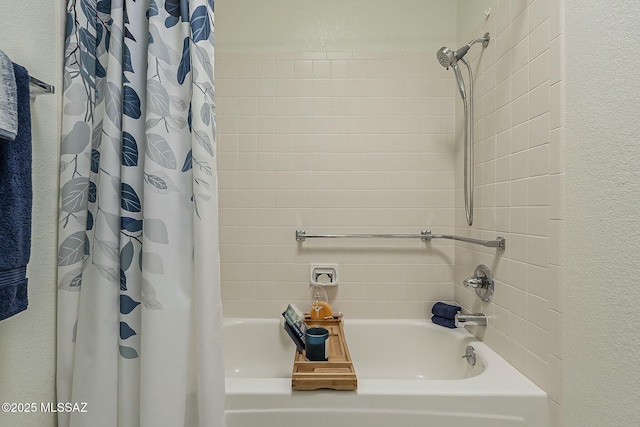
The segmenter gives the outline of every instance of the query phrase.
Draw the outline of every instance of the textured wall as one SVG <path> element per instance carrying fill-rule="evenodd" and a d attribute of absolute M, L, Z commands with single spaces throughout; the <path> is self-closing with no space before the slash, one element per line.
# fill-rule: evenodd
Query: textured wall
<path fill-rule="evenodd" d="M 32 102 L 33 183 L 34 193 L 31 260 L 28 268 L 29 288 L 29 306 L 27 310 L 0 323 L 0 402 L 35 402 L 40 410 L 40 402 L 55 402 L 55 319 L 57 206 L 58 138 L 57 95 L 42 95 Z M 58 8 L 60 2 L 30 0 L 5 7 L 0 28 L 0 48 L 14 61 L 26 67 L 32 75 L 56 86 L 56 90 L 61 91 L 58 72 L 60 48 L 58 42 L 62 38 L 56 17 L 63 15 Z M 38 413 L 9 414 L 0 412 L 0 426 L 45 427 L 55 425 L 55 413 Z"/>
<path fill-rule="evenodd" d="M 566 0 L 566 47 L 570 57 L 566 64 L 567 143 L 565 152 L 566 180 L 565 281 L 563 289 L 564 311 L 563 345 L 564 371 L 564 426 L 623 426 L 640 425 L 640 399 L 638 357 L 640 353 L 637 326 L 640 321 L 638 275 L 640 247 L 640 226 L 638 221 L 640 209 L 640 133 L 638 125 L 638 97 L 640 93 L 640 80 L 636 77 L 639 61 L 636 53 L 640 30 L 637 19 L 640 14 L 640 5 L 634 1 L 586 1 Z M 612 52 L 619 52 L 614 63 L 609 60 Z"/>

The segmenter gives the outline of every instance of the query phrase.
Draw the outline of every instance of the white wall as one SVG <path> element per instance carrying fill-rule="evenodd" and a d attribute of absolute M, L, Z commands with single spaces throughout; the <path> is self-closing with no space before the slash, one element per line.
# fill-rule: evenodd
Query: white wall
<path fill-rule="evenodd" d="M 640 6 L 637 2 L 566 0 L 566 45 L 568 56 L 566 64 L 567 141 L 565 154 L 566 176 L 566 219 L 564 254 L 565 262 L 563 350 L 563 358 L 566 362 L 563 376 L 564 426 L 623 426 L 640 425 L 640 370 L 637 363 L 640 350 L 637 327 L 640 322 L 638 274 L 640 247 L 640 139 L 638 105 L 640 81 L 637 77 L 638 61 L 637 46 L 640 35 L 638 20 Z"/>
<path fill-rule="evenodd" d="M 29 279 L 28 291 L 29 305 L 27 310 L 13 317 L 0 322 L 0 402 L 33 402 L 38 404 L 38 412 L 17 414 L 0 412 L 0 426 L 43 427 L 55 425 L 55 414 L 39 412 L 41 402 L 55 402 L 55 314 L 58 184 L 58 97 L 54 95 L 41 95 L 32 103 L 33 183 L 32 252 L 27 275 Z M 0 48 L 14 61 L 26 67 L 32 75 L 46 82 L 56 85 L 56 90 L 61 91 L 58 69 L 60 63 L 58 54 L 61 50 L 58 43 L 61 37 L 56 17 L 61 15 L 58 8 L 60 2 L 30 0 L 5 6 L 0 25 Z"/>
<path fill-rule="evenodd" d="M 279 51 L 367 51 L 431 51 L 440 47 L 443 40 L 453 40 L 455 36 L 456 2 L 437 0 L 396 0 L 392 1 L 376 0 L 288 0 L 268 1 L 246 0 L 221 0 L 216 3 L 216 14 L 223 17 L 216 20 L 216 50 L 221 52 L 234 51 L 268 52 Z"/>
<path fill-rule="evenodd" d="M 475 31 L 478 27 L 479 23 L 486 19 L 487 13 L 495 15 L 499 10 L 501 2 L 498 0 L 457 0 L 457 25 L 456 30 L 459 36 L 463 35 L 467 38 L 467 34 Z M 461 46 L 467 43 L 470 39 L 463 38 L 458 40 L 458 45 Z M 483 34 L 472 34 L 472 38 L 480 37 Z"/>

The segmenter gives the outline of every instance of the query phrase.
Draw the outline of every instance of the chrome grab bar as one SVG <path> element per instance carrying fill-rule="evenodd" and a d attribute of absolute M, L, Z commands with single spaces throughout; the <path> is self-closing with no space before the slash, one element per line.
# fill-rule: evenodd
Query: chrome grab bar
<path fill-rule="evenodd" d="M 427 230 L 425 236 L 425 241 L 429 241 L 434 238 L 448 239 L 461 241 L 469 243 L 481 245 L 487 247 L 491 247 L 496 248 L 504 252 L 506 248 L 506 239 L 502 237 L 498 237 L 494 240 L 483 240 L 470 238 L 459 236 L 452 235 L 434 234 Z"/>
<path fill-rule="evenodd" d="M 308 234 L 303 230 L 296 230 L 296 241 L 303 242 L 310 238 L 381 238 L 418 239 L 424 242 L 429 242 L 433 239 L 445 239 L 456 240 L 488 247 L 493 247 L 503 251 L 506 249 L 506 239 L 502 237 L 497 237 L 496 240 L 482 240 L 452 235 L 432 234 L 430 230 L 424 230 L 417 234 Z"/>
<path fill-rule="evenodd" d="M 306 232 L 302 230 L 296 230 L 296 240 L 302 242 L 309 238 L 407 238 L 405 239 L 418 238 L 427 241 L 425 234 L 355 234 L 306 234 Z"/>

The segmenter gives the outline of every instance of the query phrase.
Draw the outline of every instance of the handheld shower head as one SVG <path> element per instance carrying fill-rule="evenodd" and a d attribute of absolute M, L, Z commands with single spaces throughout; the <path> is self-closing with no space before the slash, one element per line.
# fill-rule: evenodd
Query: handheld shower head
<path fill-rule="evenodd" d="M 440 64 L 444 67 L 448 69 L 455 61 L 455 55 L 453 51 L 452 51 L 447 47 L 443 47 L 437 51 L 437 58 Z"/>
<path fill-rule="evenodd" d="M 458 86 L 459 92 L 462 99 L 463 100 L 467 99 L 466 98 L 465 84 L 461 73 L 456 61 L 455 60 L 452 64 L 452 65 Z M 466 63 L 466 60 L 462 59 L 464 60 L 462 61 Z"/>
<path fill-rule="evenodd" d="M 464 111 L 464 184 L 465 213 L 468 226 L 473 225 L 473 199 L 474 177 L 473 171 L 474 166 L 473 151 L 474 120 L 473 105 L 473 75 L 471 65 L 464 57 L 468 52 L 472 45 L 481 42 L 484 49 L 488 46 L 490 39 L 489 33 L 485 33 L 483 37 L 471 41 L 456 51 L 453 51 L 447 47 L 440 48 L 437 52 L 437 58 L 439 63 L 448 70 L 450 66 L 453 69 L 460 94 L 463 101 Z M 464 81 L 457 62 L 460 61 L 466 65 L 469 73 L 469 101 L 467 101 Z"/>
<path fill-rule="evenodd" d="M 465 45 L 456 51 L 454 55 L 455 55 L 456 60 L 461 60 L 466 54 L 469 50 L 471 46 L 472 45 L 468 44 L 466 45 Z"/>
<path fill-rule="evenodd" d="M 466 46 L 461 49 L 455 52 L 454 52 L 447 47 L 443 47 L 437 51 L 437 58 L 440 64 L 444 67 L 448 69 L 449 67 L 453 68 L 454 73 L 456 77 L 457 82 L 459 91 L 462 99 L 466 99 L 466 94 L 463 77 L 457 64 L 457 60 L 461 59 L 465 55 L 469 48 L 470 47 Z M 458 56 L 458 52 L 461 52 L 461 56 Z"/>
<path fill-rule="evenodd" d="M 447 69 L 455 64 L 456 62 L 464 57 L 468 51 L 471 45 L 466 45 L 454 52 L 447 47 L 443 47 L 438 50 L 437 54 L 437 58 L 440 64 Z"/>
<path fill-rule="evenodd" d="M 486 48 L 488 46 L 490 39 L 490 33 L 485 33 L 483 37 L 476 39 L 470 41 L 470 42 L 454 52 L 447 47 L 440 48 L 437 52 L 437 58 L 440 64 L 445 68 L 454 67 L 454 71 L 455 69 L 454 64 L 465 56 L 473 44 L 482 43 L 483 48 Z"/>

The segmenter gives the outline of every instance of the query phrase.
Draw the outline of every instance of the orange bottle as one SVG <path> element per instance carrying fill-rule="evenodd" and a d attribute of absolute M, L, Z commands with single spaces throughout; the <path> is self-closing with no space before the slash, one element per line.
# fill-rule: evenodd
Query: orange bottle
<path fill-rule="evenodd" d="M 327 302 L 323 301 L 318 301 L 313 303 L 310 312 L 310 316 L 312 320 L 323 320 L 327 317 L 331 317 L 333 315 L 331 307 Z"/>

